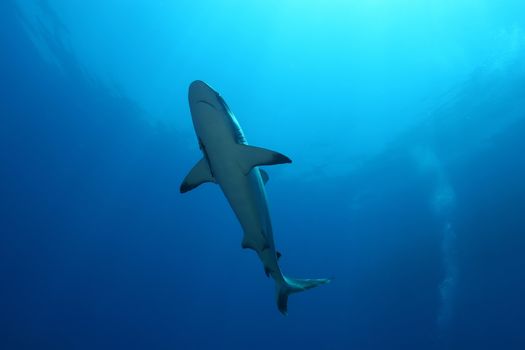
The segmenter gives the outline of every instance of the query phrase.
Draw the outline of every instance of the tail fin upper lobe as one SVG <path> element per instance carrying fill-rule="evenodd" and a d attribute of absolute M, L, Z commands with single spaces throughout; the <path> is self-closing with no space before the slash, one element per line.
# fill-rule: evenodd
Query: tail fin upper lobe
<path fill-rule="evenodd" d="M 276 289 L 277 305 L 279 310 L 282 314 L 287 315 L 287 308 L 288 296 L 293 293 L 304 291 L 330 282 L 330 279 L 299 279 L 284 277 L 283 275 L 284 281 L 282 282 L 276 282 Z"/>

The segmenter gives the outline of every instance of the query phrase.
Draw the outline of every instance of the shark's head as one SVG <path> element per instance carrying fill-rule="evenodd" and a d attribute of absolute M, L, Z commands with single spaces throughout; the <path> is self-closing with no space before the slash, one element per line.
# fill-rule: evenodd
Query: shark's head
<path fill-rule="evenodd" d="M 195 80 L 197 81 L 192 82 L 189 88 L 188 96 L 190 105 L 195 105 L 199 103 L 205 103 L 216 109 L 221 108 L 218 102 L 217 97 L 217 92 L 204 82 L 199 80 Z"/>
<path fill-rule="evenodd" d="M 203 81 L 197 80 L 192 82 L 189 88 L 189 93 L 188 95 L 190 106 L 194 106 L 201 103 L 206 104 L 216 110 L 222 112 L 227 115 L 231 113 L 230 109 L 222 97 L 216 91 Z"/>
<path fill-rule="evenodd" d="M 196 80 L 190 84 L 188 95 L 190 107 L 192 111 L 192 118 L 195 126 L 199 125 L 208 124 L 213 121 L 208 118 L 218 118 L 228 125 L 236 142 L 246 144 L 246 140 L 242 131 L 235 117 L 226 103 L 219 93 L 218 93 L 206 83 L 200 80 Z M 211 112 L 202 113 L 197 110 L 203 111 L 198 106 L 207 106 L 204 110 L 207 108 L 211 108 Z"/>

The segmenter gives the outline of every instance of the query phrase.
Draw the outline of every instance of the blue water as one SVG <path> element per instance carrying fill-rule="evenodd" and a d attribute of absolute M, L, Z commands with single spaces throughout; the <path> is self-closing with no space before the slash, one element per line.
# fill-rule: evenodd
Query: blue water
<path fill-rule="evenodd" d="M 522 1 L 470 0 L 448 1 L 315 0 L 247 1 L 28 1 L 2 0 L 0 10 L 0 349 L 525 349 L 525 79 L 525 6 Z M 288 317 L 276 311 L 273 281 L 267 279 L 255 253 L 240 248 L 242 231 L 218 187 L 208 183 L 182 196 L 177 192 L 181 181 L 200 155 L 187 104 L 187 86 L 194 79 L 205 80 L 221 93 L 238 118 L 250 144 L 277 150 L 295 160 L 292 164 L 266 168 L 271 178 L 266 187 L 282 269 L 289 276 L 306 278 L 335 277 L 332 284 L 290 297 Z"/>

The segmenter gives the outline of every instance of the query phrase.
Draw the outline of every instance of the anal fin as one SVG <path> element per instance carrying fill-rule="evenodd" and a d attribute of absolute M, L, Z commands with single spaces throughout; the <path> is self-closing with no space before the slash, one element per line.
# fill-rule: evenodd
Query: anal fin
<path fill-rule="evenodd" d="M 269 269 L 265 267 L 264 270 L 265 273 L 267 277 L 270 277 L 270 271 L 271 273 L 270 269 Z"/>

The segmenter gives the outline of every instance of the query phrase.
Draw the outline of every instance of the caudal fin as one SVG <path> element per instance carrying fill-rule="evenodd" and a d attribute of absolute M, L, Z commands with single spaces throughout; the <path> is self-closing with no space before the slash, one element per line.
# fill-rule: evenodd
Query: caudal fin
<path fill-rule="evenodd" d="M 304 291 L 330 282 L 330 279 L 299 279 L 284 277 L 283 282 L 276 282 L 276 289 L 277 305 L 279 310 L 282 314 L 287 315 L 287 310 L 288 296 L 291 294 Z"/>

